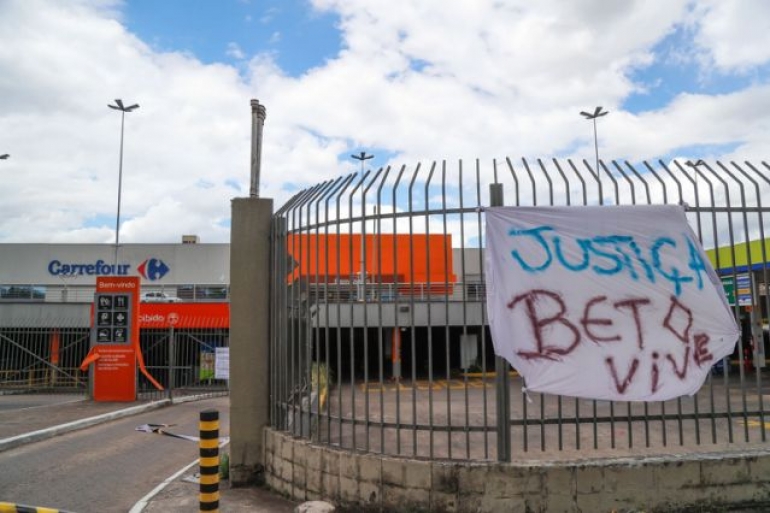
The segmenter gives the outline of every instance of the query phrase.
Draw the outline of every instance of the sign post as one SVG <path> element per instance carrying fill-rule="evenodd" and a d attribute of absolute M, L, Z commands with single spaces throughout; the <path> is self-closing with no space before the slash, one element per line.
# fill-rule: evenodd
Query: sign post
<path fill-rule="evenodd" d="M 139 293 L 140 285 L 138 277 L 98 277 L 95 297 L 91 352 L 84 365 L 94 362 L 93 397 L 95 401 L 132 401 L 136 400 L 137 349 L 139 345 Z"/>

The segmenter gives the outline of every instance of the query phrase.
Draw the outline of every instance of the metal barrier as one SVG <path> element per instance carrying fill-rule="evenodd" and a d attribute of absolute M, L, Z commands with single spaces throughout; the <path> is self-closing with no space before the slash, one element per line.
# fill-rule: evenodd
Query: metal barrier
<path fill-rule="evenodd" d="M 172 327 L 167 329 L 143 329 L 139 337 L 146 366 L 149 371 L 166 390 L 159 391 L 144 377 L 140 375 L 138 386 L 139 397 L 156 399 L 164 397 L 199 395 L 213 396 L 227 395 L 229 391 L 229 380 L 217 377 L 216 366 L 217 352 L 229 348 L 229 329 L 212 320 L 203 319 L 196 323 L 188 321 L 182 323 L 188 327 L 176 329 Z"/>
<path fill-rule="evenodd" d="M 79 319 L 32 319 L 0 328 L 0 393 L 25 392 L 40 392 L 87 393 L 89 376 L 78 368 L 90 350 L 91 328 Z M 152 376 L 166 389 L 160 392 L 140 373 L 136 390 L 139 399 L 156 399 L 174 396 L 204 395 L 209 396 L 229 394 L 229 381 L 216 376 L 216 353 L 229 346 L 229 329 L 218 319 L 180 319 L 186 328 L 142 329 L 140 333 L 140 343 L 145 363 Z"/>
<path fill-rule="evenodd" d="M 767 163 L 601 162 L 598 170 L 586 162 L 505 159 L 488 165 L 438 162 L 408 170 L 388 168 L 336 178 L 299 192 L 274 214 L 271 292 L 271 420 L 273 427 L 335 447 L 386 454 L 435 459 L 496 460 L 594 454 L 632 454 L 666 451 L 691 451 L 767 442 L 763 396 L 767 387 L 764 375 L 767 321 L 770 304 L 767 292 L 769 244 L 765 243 L 764 222 L 770 210 L 761 203 L 770 189 Z M 489 190 L 502 188 L 507 206 L 549 206 L 679 204 L 724 279 L 726 292 L 734 288 L 733 309 L 745 328 L 734 355 L 718 365 L 698 395 L 665 402 L 639 403 L 594 401 L 526 392 L 519 377 L 494 355 L 487 325 L 484 278 L 484 207 L 492 204 Z"/>
<path fill-rule="evenodd" d="M 90 329 L 73 323 L 68 320 L 50 320 L 26 326 L 0 327 L 0 389 L 4 392 L 20 391 L 73 392 L 87 392 L 88 375 L 78 369 L 88 350 L 90 337 Z"/>

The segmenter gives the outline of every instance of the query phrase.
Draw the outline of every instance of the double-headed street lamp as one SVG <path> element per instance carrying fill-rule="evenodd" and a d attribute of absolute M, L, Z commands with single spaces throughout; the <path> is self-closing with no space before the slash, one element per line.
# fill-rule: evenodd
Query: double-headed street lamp
<path fill-rule="evenodd" d="M 697 166 L 706 165 L 706 163 L 703 159 L 699 159 L 694 162 L 691 160 L 686 161 L 686 165 L 691 167 L 693 171 L 693 175 L 695 184 L 696 196 L 696 200 L 697 202 L 698 180 L 698 173 Z"/>
<path fill-rule="evenodd" d="M 602 106 L 597 106 L 592 114 L 581 110 L 580 114 L 587 119 L 593 121 L 594 135 L 595 144 L 596 164 L 596 169 L 597 175 L 599 172 L 599 162 L 598 143 L 597 128 L 596 119 L 603 116 L 607 115 L 609 111 L 602 111 Z"/>
<path fill-rule="evenodd" d="M 364 284 L 367 278 L 367 274 L 365 258 L 365 246 L 366 242 L 364 237 L 365 233 L 365 213 L 362 206 L 362 227 L 360 257 L 360 280 L 359 289 L 357 293 L 359 301 L 364 301 Z M 361 173 L 363 176 L 364 168 L 364 161 L 374 158 L 374 155 L 367 155 L 365 151 L 361 151 L 360 154 L 352 154 L 351 158 L 359 160 L 361 164 Z M 365 193 L 362 188 L 362 198 Z"/>
<path fill-rule="evenodd" d="M 356 154 L 351 155 L 351 158 L 358 160 L 361 162 L 361 170 L 363 174 L 364 166 L 364 161 L 367 160 L 371 159 L 375 156 L 373 155 L 367 155 L 366 152 L 362 151 L 361 153 L 356 155 Z"/>
<path fill-rule="evenodd" d="M 132 105 L 125 107 L 121 99 L 115 99 L 115 105 L 108 105 L 109 108 L 121 111 L 121 128 L 120 145 L 119 168 L 119 179 L 118 186 L 117 209 L 116 230 L 115 239 L 115 254 L 114 263 L 117 267 L 118 259 L 119 235 L 120 227 L 121 196 L 122 190 L 123 147 L 124 145 L 124 126 L 125 114 L 139 108 L 138 104 Z"/>

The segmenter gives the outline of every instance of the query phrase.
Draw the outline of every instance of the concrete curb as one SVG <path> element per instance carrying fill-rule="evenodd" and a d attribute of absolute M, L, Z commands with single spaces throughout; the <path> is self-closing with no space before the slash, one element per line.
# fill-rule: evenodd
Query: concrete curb
<path fill-rule="evenodd" d="M 4 439 L 0 439 L 0 452 L 6 451 L 25 444 L 36 442 L 74 431 L 82 429 L 106 422 L 168 406 L 173 403 L 169 398 L 145 404 L 131 407 L 54 426 Z"/>

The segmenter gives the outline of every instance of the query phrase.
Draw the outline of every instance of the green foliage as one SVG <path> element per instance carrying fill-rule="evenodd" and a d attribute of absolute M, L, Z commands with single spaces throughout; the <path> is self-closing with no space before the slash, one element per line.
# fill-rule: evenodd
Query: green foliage
<path fill-rule="evenodd" d="M 220 456 L 219 473 L 220 479 L 225 480 L 229 479 L 229 454 L 223 452 Z"/>

